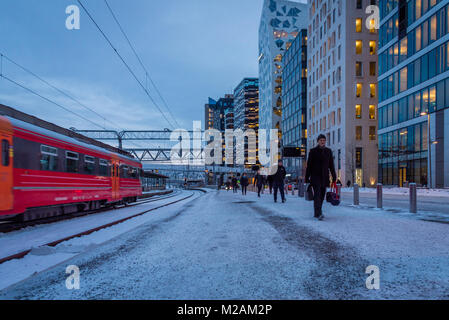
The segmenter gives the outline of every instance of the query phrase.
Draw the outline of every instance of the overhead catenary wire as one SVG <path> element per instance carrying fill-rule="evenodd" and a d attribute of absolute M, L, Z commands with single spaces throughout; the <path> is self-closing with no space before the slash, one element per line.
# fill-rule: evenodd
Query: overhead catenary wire
<path fill-rule="evenodd" d="M 149 99 L 158 110 L 170 126 L 174 129 L 175 127 L 166 116 L 153 98 L 149 93 L 147 88 L 142 83 L 138 78 L 135 73 L 115 47 L 111 41 L 101 28 L 93 17 L 84 5 L 81 0 L 77 0 L 80 5 L 94 24 L 101 34 L 105 39 L 109 45 L 125 66 L 139 85 L 144 91 Z"/>
<path fill-rule="evenodd" d="M 62 105 L 40 94 L 35 91 L 16 81 L 8 77 L 1 73 L 0 77 L 25 90 L 37 96 L 50 103 L 55 105 L 72 114 L 88 122 L 93 125 L 102 129 L 107 130 L 107 129 L 100 125 L 90 120 Z"/>
<path fill-rule="evenodd" d="M 46 97 L 8 77 L 3 74 L 3 59 L 11 63 L 22 70 L 36 78 L 66 97 L 77 103 L 86 109 L 92 112 L 98 116 L 106 122 L 110 123 L 114 127 L 119 129 L 125 132 L 125 129 L 109 120 L 91 108 L 82 103 L 77 99 L 50 83 L 32 71 L 0 52 L 0 62 L 1 66 L 0 71 L 0 77 L 21 88 L 43 99 L 84 120 L 95 126 L 104 130 L 109 130 L 104 126 L 100 125 L 96 123 L 60 104 L 55 102 L 49 98 Z M 141 145 L 131 142 L 134 145 L 138 147 L 142 147 Z"/>
<path fill-rule="evenodd" d="M 87 110 L 88 110 L 96 115 L 105 121 L 109 123 L 114 127 L 120 128 L 121 127 L 112 122 L 91 108 L 80 102 L 80 101 L 64 91 L 58 88 L 44 79 L 27 68 L 21 65 L 7 56 L 3 54 L 0 55 L 7 61 L 11 63 L 22 70 L 36 78 L 61 94 L 78 104 Z"/>
<path fill-rule="evenodd" d="M 121 32 L 125 38 L 129 46 L 133 52 L 137 59 L 140 65 L 145 73 L 146 80 L 146 84 L 148 87 L 147 83 L 149 79 L 159 97 L 165 106 L 168 112 L 177 126 L 179 128 L 180 128 L 179 124 L 170 109 L 170 108 L 157 87 L 151 76 L 134 47 L 130 40 L 119 21 L 116 15 L 109 4 L 107 0 L 104 0 L 105 3 L 114 20 L 118 26 Z"/>

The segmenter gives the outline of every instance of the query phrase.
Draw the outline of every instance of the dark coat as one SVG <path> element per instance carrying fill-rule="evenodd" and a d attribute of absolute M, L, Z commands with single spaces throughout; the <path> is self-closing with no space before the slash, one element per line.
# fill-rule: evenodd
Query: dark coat
<path fill-rule="evenodd" d="M 235 178 L 232 178 L 231 183 L 233 186 L 237 185 L 237 178 L 233 177 Z"/>
<path fill-rule="evenodd" d="M 245 176 L 243 176 L 240 181 L 242 186 L 248 186 L 249 184 L 248 178 Z"/>
<path fill-rule="evenodd" d="M 268 175 L 267 180 L 268 183 L 270 187 L 273 185 L 273 177 L 275 176 L 271 175 Z"/>
<path fill-rule="evenodd" d="M 276 172 L 273 176 L 273 182 L 279 184 L 283 184 L 286 175 L 286 171 L 284 166 L 278 166 L 278 168 Z"/>
<path fill-rule="evenodd" d="M 265 180 L 263 176 L 259 174 L 258 173 L 255 177 L 254 183 L 255 187 L 257 185 L 259 187 L 263 186 L 265 181 L 263 180 Z"/>
<path fill-rule="evenodd" d="M 329 172 L 332 176 L 333 181 L 336 181 L 336 175 L 332 150 L 328 148 L 320 148 L 318 146 L 310 150 L 308 159 L 305 180 L 306 178 L 306 183 L 310 183 L 313 185 L 324 187 L 329 187 Z"/>

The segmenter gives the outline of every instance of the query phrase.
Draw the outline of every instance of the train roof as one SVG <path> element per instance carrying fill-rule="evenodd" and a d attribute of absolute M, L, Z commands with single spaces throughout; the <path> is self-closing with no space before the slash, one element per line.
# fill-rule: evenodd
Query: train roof
<path fill-rule="evenodd" d="M 134 161 L 138 161 L 128 152 L 114 147 L 94 139 L 90 138 L 68 129 L 56 125 L 38 118 L 19 111 L 10 107 L 0 104 L 0 115 L 5 117 L 15 126 L 63 141 L 101 152 L 107 154 L 114 153 L 123 158 Z"/>

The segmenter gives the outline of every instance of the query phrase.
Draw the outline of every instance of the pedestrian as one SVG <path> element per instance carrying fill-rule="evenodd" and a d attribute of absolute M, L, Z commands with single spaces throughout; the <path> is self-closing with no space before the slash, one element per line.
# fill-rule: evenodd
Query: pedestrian
<path fill-rule="evenodd" d="M 240 181 L 240 182 L 242 189 L 242 195 L 246 195 L 247 193 L 247 186 L 249 185 L 249 181 L 247 176 L 246 173 L 243 173 L 242 177 Z"/>
<path fill-rule="evenodd" d="M 237 178 L 233 176 L 231 181 L 233 192 L 234 193 L 238 192 L 237 191 Z"/>
<path fill-rule="evenodd" d="M 336 175 L 332 150 L 326 147 L 326 137 L 322 134 L 320 134 L 317 140 L 318 144 L 316 147 L 310 150 L 307 164 L 306 175 L 306 183 L 310 183 L 312 186 L 314 194 L 314 217 L 320 220 L 324 219 L 322 212 L 322 207 L 326 192 L 326 188 L 329 187 L 329 173 L 332 177 L 332 181 L 336 182 Z"/>
<path fill-rule="evenodd" d="M 273 175 L 268 175 L 267 179 L 268 187 L 269 185 L 270 194 L 272 194 L 273 184 Z"/>
<path fill-rule="evenodd" d="M 351 185 L 351 183 L 349 179 L 347 182 L 347 187 L 349 188 Z"/>
<path fill-rule="evenodd" d="M 283 163 L 281 159 L 280 161 L 279 159 L 276 173 L 273 176 L 274 199 L 274 202 L 277 202 L 277 194 L 278 190 L 279 190 L 282 199 L 282 203 L 286 202 L 284 190 L 284 180 L 286 175 L 286 171 L 283 165 Z"/>
<path fill-rule="evenodd" d="M 264 182 L 264 178 L 260 173 L 260 169 L 255 176 L 254 184 L 257 188 L 258 195 L 259 199 L 260 197 L 261 190 L 263 193 Z"/>

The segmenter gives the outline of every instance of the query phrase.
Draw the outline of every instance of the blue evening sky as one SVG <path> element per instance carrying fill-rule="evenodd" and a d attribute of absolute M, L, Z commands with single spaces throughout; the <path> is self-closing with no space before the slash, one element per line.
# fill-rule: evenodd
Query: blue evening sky
<path fill-rule="evenodd" d="M 258 29 L 263 0 L 107 0 L 115 13 L 180 125 L 185 128 L 191 128 L 193 119 L 204 121 L 204 106 L 209 96 L 216 98 L 233 91 L 234 87 L 245 77 L 258 77 Z M 113 123 L 109 123 L 48 87 L 3 59 L 2 70 L 4 75 L 80 114 L 101 126 L 116 129 L 159 129 L 170 127 L 135 81 L 81 8 L 81 30 L 67 30 L 65 26 L 66 15 L 65 10 L 68 5 L 77 4 L 77 0 L 0 0 L 0 52 L 76 98 Z M 99 129 L 91 124 L 13 85 L 4 79 L 0 79 L 0 103 L 66 127 L 75 127 L 79 129 Z M 81 0 L 141 80 L 145 83 L 145 75 L 110 14 L 103 0 Z M 161 108 L 166 109 L 152 88 L 151 93 Z"/>

